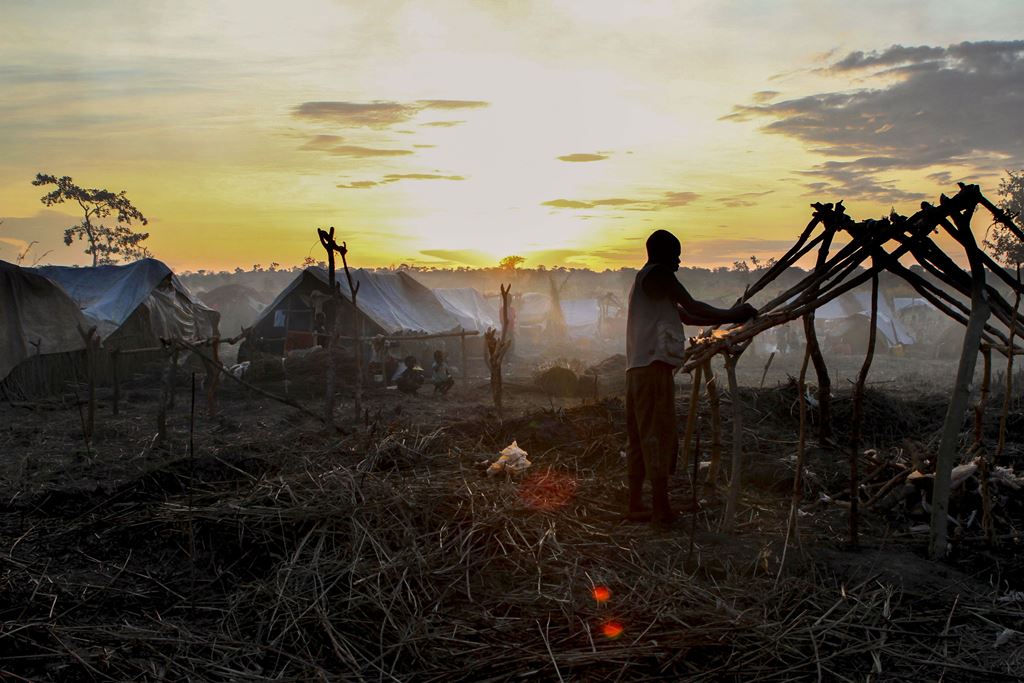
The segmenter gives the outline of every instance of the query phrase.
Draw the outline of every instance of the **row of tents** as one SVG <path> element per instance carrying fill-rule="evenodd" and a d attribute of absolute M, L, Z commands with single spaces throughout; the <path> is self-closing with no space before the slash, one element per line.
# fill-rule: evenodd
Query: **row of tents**
<path fill-rule="evenodd" d="M 82 377 L 86 333 L 93 328 L 104 352 L 130 351 L 139 363 L 147 361 L 143 349 L 160 355 L 161 340 L 175 339 L 192 341 L 239 334 L 242 326 L 253 328 L 249 336 L 261 349 L 278 355 L 322 341 L 322 306 L 329 293 L 327 271 L 316 267 L 303 270 L 265 307 L 253 291 L 241 285 L 227 285 L 197 298 L 165 264 L 152 258 L 121 266 L 24 268 L 0 260 L 0 395 L 13 396 L 59 390 L 67 381 Z M 347 303 L 338 314 L 342 335 L 354 336 L 358 314 L 363 338 L 460 334 L 501 327 L 497 301 L 472 288 L 430 289 L 404 272 L 354 271 L 353 276 L 358 283 L 357 312 Z M 514 298 L 511 315 L 517 343 L 539 349 L 555 341 L 566 341 L 581 350 L 589 340 L 604 339 L 621 346 L 624 335 L 624 310 L 615 297 L 563 300 L 548 294 L 527 291 Z M 922 299 L 880 298 L 877 335 L 883 347 L 935 347 L 949 322 Z M 826 353 L 858 352 L 866 339 L 870 301 L 867 291 L 855 291 L 820 308 L 815 316 Z M 754 345 L 764 353 L 795 349 L 803 335 L 784 326 L 758 337 Z M 351 297 L 346 277 L 338 277 L 338 286 L 345 301 Z"/>
<path fill-rule="evenodd" d="M 209 292 L 210 306 L 192 293 L 166 264 L 154 259 L 144 259 L 128 265 L 85 268 L 52 266 L 28 269 L 0 260 L 0 396 L 17 397 L 60 391 L 67 382 L 84 377 L 86 337 L 93 328 L 103 351 L 98 362 L 109 364 L 112 352 L 129 352 L 135 366 L 161 354 L 162 340 L 195 341 L 238 334 L 241 326 L 252 327 L 250 339 L 259 339 L 262 348 L 279 353 L 315 344 L 318 330 L 318 313 L 329 289 L 325 270 L 311 267 L 301 273 L 265 308 L 247 288 L 229 284 L 232 291 Z M 354 271 L 362 337 L 455 334 L 501 326 L 496 308 L 473 288 L 429 290 L 406 273 Z M 355 314 L 350 306 L 343 306 L 339 317 L 343 332 L 354 330 Z M 342 295 L 349 297 L 346 279 L 338 279 Z M 238 328 L 221 326 L 222 316 Z"/>

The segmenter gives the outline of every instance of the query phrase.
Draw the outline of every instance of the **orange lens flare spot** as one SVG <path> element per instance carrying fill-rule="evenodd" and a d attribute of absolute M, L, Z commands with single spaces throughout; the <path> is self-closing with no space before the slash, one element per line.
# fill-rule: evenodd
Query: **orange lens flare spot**
<path fill-rule="evenodd" d="M 610 589 L 604 586 L 596 586 L 592 592 L 593 598 L 599 603 L 605 603 L 610 599 L 611 595 Z"/>
<path fill-rule="evenodd" d="M 610 621 L 604 623 L 601 628 L 604 636 L 610 639 L 614 639 L 620 636 L 624 630 L 622 624 L 616 621 Z"/>
<path fill-rule="evenodd" d="M 519 497 L 525 505 L 535 510 L 548 511 L 556 510 L 568 504 L 574 497 L 577 486 L 576 480 L 571 476 L 558 472 L 548 471 L 541 473 L 531 474 L 522 481 L 518 489 Z"/>

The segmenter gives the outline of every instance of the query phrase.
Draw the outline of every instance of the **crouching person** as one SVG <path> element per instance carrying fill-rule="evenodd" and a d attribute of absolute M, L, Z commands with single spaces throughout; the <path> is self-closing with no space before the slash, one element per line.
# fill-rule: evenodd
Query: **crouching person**
<path fill-rule="evenodd" d="M 409 355 L 404 360 L 404 367 L 397 375 L 395 379 L 395 383 L 399 391 L 411 395 L 415 395 L 424 383 L 424 370 L 419 366 L 415 356 Z"/>
<path fill-rule="evenodd" d="M 659 526 L 669 526 L 675 517 L 669 503 L 668 482 L 678 449 L 673 374 L 683 361 L 686 339 L 682 323 L 705 325 L 744 322 L 756 316 L 756 311 L 749 303 L 723 310 L 695 300 L 675 277 L 680 262 L 681 246 L 677 238 L 667 231 L 657 229 L 646 241 L 648 261 L 637 274 L 629 296 L 627 319 L 627 366 L 626 389 L 627 469 L 629 500 L 626 519 L 632 521 L 650 521 Z M 645 479 L 650 481 L 652 501 L 650 510 L 643 505 L 643 488 Z"/>
<path fill-rule="evenodd" d="M 451 389 L 454 384 L 454 379 L 451 375 L 449 367 L 444 357 L 443 351 L 439 349 L 434 351 L 434 361 L 432 367 L 432 375 L 431 380 L 434 387 L 434 393 L 446 394 Z"/>

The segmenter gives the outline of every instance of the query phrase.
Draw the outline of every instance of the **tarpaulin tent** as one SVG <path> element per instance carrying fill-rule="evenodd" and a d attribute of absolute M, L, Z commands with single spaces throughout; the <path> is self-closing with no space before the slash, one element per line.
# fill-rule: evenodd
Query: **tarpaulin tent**
<path fill-rule="evenodd" d="M 78 327 L 86 330 L 91 326 L 76 304 L 56 283 L 40 274 L 0 260 L 0 380 L 6 379 L 13 369 L 27 359 L 38 356 L 48 356 L 81 350 L 86 346 Z"/>
<path fill-rule="evenodd" d="M 484 298 L 478 290 L 471 288 L 439 288 L 432 291 L 445 309 L 456 318 L 464 330 L 484 333 L 488 328 L 501 329 L 500 314 L 496 308 Z"/>
<path fill-rule="evenodd" d="M 361 269 L 352 270 L 353 279 L 359 283 L 357 305 L 362 322 L 361 336 L 434 334 L 458 331 L 460 323 L 457 318 L 447 311 L 428 288 L 402 272 L 375 273 Z M 314 345 L 317 334 L 323 334 L 322 321 L 318 322 L 318 314 L 329 293 L 327 272 L 321 268 L 307 268 L 292 281 L 263 312 L 256 322 L 253 337 L 261 341 L 262 349 L 279 353 L 291 348 Z M 343 336 L 354 336 L 356 319 L 351 309 L 349 289 L 344 272 L 340 270 L 337 280 L 343 299 L 338 318 L 338 328 Z"/>
<path fill-rule="evenodd" d="M 866 338 L 871 312 L 871 292 L 863 289 L 854 291 L 839 297 L 818 308 L 815 312 L 816 327 L 824 336 L 833 338 L 846 337 L 854 333 Z M 901 345 L 912 345 L 915 341 L 914 336 L 897 316 L 885 298 L 879 295 L 877 310 L 877 332 L 883 342 L 890 347 Z"/>
<path fill-rule="evenodd" d="M 198 340 L 217 335 L 219 314 L 194 297 L 166 265 L 156 259 L 143 259 L 127 265 L 110 265 L 82 268 L 58 266 L 41 267 L 33 270 L 59 284 L 78 305 L 85 316 L 95 328 L 106 349 L 148 348 L 163 339 Z"/>

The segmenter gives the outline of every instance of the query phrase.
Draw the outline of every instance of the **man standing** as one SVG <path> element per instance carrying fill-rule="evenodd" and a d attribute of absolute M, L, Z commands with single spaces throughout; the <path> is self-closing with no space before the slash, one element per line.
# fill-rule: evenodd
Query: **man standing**
<path fill-rule="evenodd" d="M 746 322 L 758 313 L 749 303 L 729 309 L 720 309 L 695 300 L 675 277 L 680 262 L 681 244 L 675 236 L 664 230 L 657 230 L 649 236 L 646 245 L 648 261 L 637 275 L 629 296 L 627 324 L 627 362 L 626 405 L 629 506 L 626 518 L 632 521 L 648 521 L 662 526 L 671 524 L 674 518 L 668 499 L 668 478 L 678 447 L 674 397 L 673 371 L 682 363 L 687 342 L 682 323 L 705 325 Z M 643 507 L 643 486 L 645 479 L 651 480 L 652 511 Z"/>

